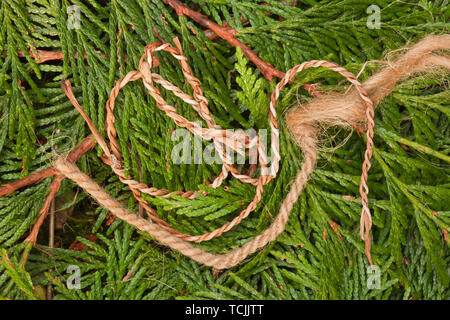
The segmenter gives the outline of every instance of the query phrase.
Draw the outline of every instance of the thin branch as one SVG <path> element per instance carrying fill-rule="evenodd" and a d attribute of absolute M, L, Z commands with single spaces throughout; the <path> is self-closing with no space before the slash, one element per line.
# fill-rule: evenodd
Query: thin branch
<path fill-rule="evenodd" d="M 191 9 L 183 3 L 177 0 L 163 0 L 163 2 L 173 8 L 179 16 L 185 15 L 187 16 L 204 27 L 209 29 L 217 35 L 235 47 L 240 47 L 244 55 L 254 63 L 268 81 L 271 81 L 273 77 L 284 78 L 285 73 L 277 69 L 267 62 L 263 60 L 258 56 L 247 46 L 235 37 L 237 31 L 228 25 L 221 26 L 210 20 L 202 14 L 196 11 Z M 320 94 L 317 90 L 317 84 L 305 84 L 301 87 L 313 96 L 317 96 Z"/>
<path fill-rule="evenodd" d="M 33 173 L 26 177 L 20 180 L 7 184 L 3 185 L 0 189 L 0 197 L 8 195 L 17 190 L 29 185 L 37 183 L 48 177 L 53 176 L 58 172 L 52 167 Z M 91 134 L 85 138 L 80 145 L 73 150 L 67 157 L 67 160 L 71 162 L 75 162 L 81 158 L 87 151 L 91 149 L 95 146 L 97 142 L 95 141 L 94 136 Z"/>
<path fill-rule="evenodd" d="M 49 188 L 50 192 L 45 201 L 43 206 L 40 211 L 40 216 L 33 227 L 32 231 L 29 235 L 23 242 L 30 242 L 34 244 L 36 243 L 37 237 L 40 229 L 44 221 L 47 216 L 52 203 L 56 194 L 59 190 L 61 183 L 65 176 L 58 174 L 54 176 Z"/>
<path fill-rule="evenodd" d="M 235 47 L 240 47 L 244 55 L 245 55 L 259 68 L 266 79 L 271 81 L 274 76 L 280 78 L 284 77 L 284 73 L 274 67 L 269 63 L 260 58 L 248 47 L 236 38 L 234 37 L 237 31 L 228 26 L 221 26 L 208 19 L 207 17 L 200 13 L 191 9 L 184 4 L 177 0 L 163 0 L 164 3 L 167 4 L 173 8 L 179 16 L 186 15 L 204 27 L 211 30 L 220 37 L 228 42 Z"/>
<path fill-rule="evenodd" d="M 29 185 L 37 183 L 48 177 L 53 176 L 56 172 L 56 170 L 52 167 L 47 168 L 41 171 L 35 172 L 24 178 L 20 180 L 13 182 L 9 184 L 6 184 L 1 187 L 0 188 L 0 196 L 4 196 L 8 195 L 17 190 Z"/>

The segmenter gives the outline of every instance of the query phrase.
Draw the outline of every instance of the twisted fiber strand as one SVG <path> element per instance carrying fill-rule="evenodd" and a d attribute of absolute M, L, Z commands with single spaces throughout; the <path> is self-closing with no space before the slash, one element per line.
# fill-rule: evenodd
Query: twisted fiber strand
<path fill-rule="evenodd" d="M 363 82 L 362 87 L 358 87 L 354 82 L 347 77 L 355 87 L 344 93 L 335 93 L 324 94 L 313 99 L 307 104 L 293 108 L 286 117 L 286 124 L 300 146 L 305 128 L 319 128 L 321 124 L 349 127 L 367 121 L 367 142 L 364 162 L 362 168 L 361 181 L 359 189 L 362 202 L 362 210 L 360 224 L 360 236 L 365 242 L 365 248 L 366 254 L 371 264 L 370 247 L 371 247 L 370 232 L 372 221 L 368 204 L 368 195 L 369 189 L 367 185 L 368 174 L 373 147 L 374 108 L 395 88 L 398 82 L 417 73 L 436 71 L 440 68 L 450 69 L 450 60 L 448 56 L 430 54 L 435 50 L 450 50 L 450 35 L 431 35 L 409 48 L 407 52 L 400 56 L 386 67 Z"/>
<path fill-rule="evenodd" d="M 370 160 L 372 156 L 373 141 L 374 113 L 374 107 L 366 89 L 361 84 L 357 79 L 355 75 L 337 64 L 326 61 L 316 60 L 311 60 L 313 61 L 306 62 L 294 67 L 286 73 L 286 77 L 281 80 L 280 84 L 291 80 L 296 73 L 304 69 L 312 67 L 326 67 L 344 76 L 354 87 L 358 95 L 363 102 L 365 109 L 366 107 L 367 130 L 366 136 L 367 138 L 366 150 L 361 179 L 360 192 L 362 200 L 361 229 L 361 234 L 363 234 L 363 230 L 367 230 L 364 238 L 366 245 L 366 255 L 371 265 L 373 264 L 370 252 L 370 231 L 372 224 L 372 220 L 368 203 L 368 197 L 367 195 L 369 191 L 367 184 L 368 174 L 370 167 Z M 296 140 L 300 142 L 305 139 L 309 138 L 312 134 L 308 131 L 312 129 L 310 124 L 296 123 L 295 136 Z M 279 94 L 278 86 L 275 90 L 275 96 L 271 99 L 276 99 Z M 292 123 L 288 123 L 288 127 L 293 133 Z"/>
<path fill-rule="evenodd" d="M 260 200 L 262 195 L 262 185 L 264 182 L 263 177 L 261 176 L 254 199 L 241 214 L 230 222 L 224 225 L 220 228 L 200 236 L 193 236 L 176 233 L 178 236 L 191 241 L 196 241 L 198 242 L 211 239 L 231 229 L 242 221 L 251 212 L 255 209 L 257 204 Z M 171 114 L 174 108 L 167 105 L 156 88 L 150 83 L 151 79 L 149 68 L 151 65 L 152 60 L 151 55 L 152 51 L 148 49 L 147 54 L 148 64 L 144 63 L 143 59 L 141 59 L 140 69 L 144 76 L 146 86 L 150 93 L 155 99 L 162 110 L 163 110 L 181 126 L 186 127 L 187 120 L 183 120 L 179 122 L 174 117 L 182 118 L 175 111 L 175 115 Z M 166 44 L 161 46 L 156 48 L 155 51 L 160 49 L 171 50 L 170 52 L 179 60 L 184 74 L 185 74 L 188 81 L 192 86 L 194 90 L 194 93 L 197 92 L 197 97 L 202 96 L 201 89 L 198 89 L 201 83 L 188 73 L 191 73 L 189 66 L 187 66 L 186 60 L 183 56 L 176 54 L 175 49 Z M 208 121 L 207 117 L 205 115 L 201 116 L 207 121 L 208 125 L 212 125 L 216 126 L 213 120 Z M 200 104 L 201 105 L 205 103 L 206 98 L 197 98 Z M 224 130 L 215 130 L 222 136 Z M 192 100 L 188 100 L 184 99 L 187 103 L 191 103 Z M 128 179 L 129 185 L 134 183 Z M 149 49 L 155 46 L 152 44 Z M 226 176 L 226 170 L 225 173 L 221 176 Z M 210 116 L 208 112 L 208 117 Z"/>

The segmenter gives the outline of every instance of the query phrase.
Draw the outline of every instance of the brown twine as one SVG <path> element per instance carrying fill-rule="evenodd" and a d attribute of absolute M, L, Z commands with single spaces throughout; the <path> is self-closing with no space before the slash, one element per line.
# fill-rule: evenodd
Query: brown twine
<path fill-rule="evenodd" d="M 177 49 L 166 43 L 154 43 L 147 46 L 139 64 L 139 71 L 132 71 L 117 82 L 111 93 L 106 105 L 107 114 L 106 119 L 106 130 L 111 146 L 111 151 L 105 141 L 75 98 L 68 80 L 63 83 L 63 88 L 71 101 L 86 121 L 88 125 L 105 154 L 104 161 L 109 164 L 121 181 L 129 186 L 134 196 L 146 211 L 151 219 L 163 228 L 176 236 L 189 241 L 201 242 L 219 236 L 235 227 L 253 211 L 262 198 L 263 186 L 275 177 L 279 167 L 279 142 L 275 107 L 271 106 L 269 111 L 271 131 L 271 148 L 273 159 L 272 166 L 267 167 L 268 159 L 265 151 L 257 136 L 252 138 L 243 131 L 232 132 L 223 129 L 215 123 L 207 107 L 208 102 L 202 92 L 200 81 L 193 75 L 186 58 L 182 54 L 181 45 L 176 37 L 174 39 Z M 202 235 L 192 235 L 184 234 L 170 227 L 164 220 L 160 219 L 156 213 L 141 196 L 142 192 L 153 196 L 170 197 L 173 193 L 192 199 L 196 197 L 196 193 L 192 191 L 183 192 L 179 191 L 171 192 L 167 190 L 150 187 L 145 184 L 126 177 L 121 158 L 119 144 L 116 139 L 117 133 L 114 126 L 115 117 L 113 112 L 115 107 L 115 101 L 120 91 L 127 83 L 138 79 L 142 80 L 149 93 L 155 100 L 158 108 L 165 112 L 178 126 L 183 127 L 207 140 L 213 140 L 214 144 L 223 163 L 223 170 L 210 186 L 217 188 L 227 176 L 229 172 L 243 182 L 256 185 L 256 192 L 254 198 L 246 208 L 234 219 L 217 229 Z M 150 72 L 153 63 L 158 61 L 154 53 L 162 50 L 171 53 L 180 63 L 184 76 L 193 89 L 193 97 L 185 93 L 159 75 Z M 258 153 L 258 161 L 262 168 L 260 176 L 256 179 L 241 173 L 231 164 L 232 160 L 226 152 L 226 148 L 233 149 L 242 154 L 242 149 L 254 147 L 256 145 Z M 154 83 L 159 84 L 193 107 L 193 108 L 207 124 L 209 128 L 201 128 L 197 123 L 189 121 L 177 113 L 176 109 L 166 103 Z"/>
<path fill-rule="evenodd" d="M 151 220 L 145 219 L 131 212 L 111 197 L 93 180 L 64 158 L 59 158 L 55 163 L 55 168 L 63 175 L 74 181 L 114 215 L 139 229 L 148 233 L 158 241 L 201 263 L 219 270 L 229 268 L 237 264 L 283 232 L 290 212 L 302 191 L 317 162 L 317 141 L 320 123 L 341 126 L 356 125 L 367 121 L 367 143 L 361 178 L 360 191 L 363 207 L 361 217 L 361 237 L 366 243 L 366 254 L 371 264 L 370 249 L 370 231 L 372 223 L 367 196 L 368 192 L 367 181 L 373 145 L 374 107 L 395 88 L 397 82 L 415 73 L 432 71 L 439 67 L 450 68 L 450 59 L 446 56 L 429 54 L 438 49 L 450 49 L 450 35 L 430 36 L 413 46 L 410 50 L 394 62 L 361 84 L 354 75 L 336 64 L 325 61 L 316 60 L 300 64 L 289 70 L 276 87 L 272 94 L 269 109 L 271 132 L 272 165 L 267 169 L 267 154 L 257 138 L 252 139 L 241 131 L 230 135 L 214 122 L 207 107 L 207 99 L 203 96 L 200 81 L 194 77 L 186 59 L 183 55 L 179 41 L 175 38 L 176 49 L 167 43 L 146 46 L 145 53 L 140 60 L 139 71 L 132 71 L 117 82 L 106 105 L 107 112 L 106 129 L 111 146 L 111 150 L 74 97 L 68 81 L 64 83 L 63 88 L 71 101 L 86 121 L 105 154 L 103 160 L 110 165 L 121 181 L 129 186 L 136 198 L 148 213 Z M 197 236 L 183 234 L 173 229 L 164 221 L 159 218 L 154 210 L 141 197 L 141 193 L 166 197 L 175 193 L 187 198 L 195 198 L 195 192 L 171 192 L 154 188 L 126 177 L 122 164 L 119 145 L 116 139 L 117 134 L 114 127 L 114 102 L 121 88 L 129 82 L 141 79 L 150 94 L 154 98 L 159 109 L 163 110 L 178 125 L 207 140 L 212 140 L 223 162 L 223 168 L 221 173 L 212 184 L 213 188 L 219 186 L 229 173 L 244 182 L 256 185 L 256 193 L 252 202 L 235 219 L 212 232 Z M 282 88 L 294 78 L 295 74 L 307 68 L 322 66 L 342 74 L 354 87 L 346 93 L 328 93 L 312 100 L 306 105 L 292 109 L 286 117 L 287 125 L 303 152 L 303 163 L 292 184 L 291 189 L 281 205 L 279 213 L 268 229 L 242 246 L 226 254 L 213 254 L 190 245 L 189 241 L 199 242 L 209 240 L 230 230 L 244 219 L 254 210 L 261 199 L 263 186 L 276 176 L 279 164 L 279 146 L 275 107 Z M 179 61 L 184 75 L 193 90 L 193 98 L 157 74 L 151 73 L 150 69 L 159 63 L 154 53 L 161 50 L 169 52 Z M 238 172 L 226 155 L 225 148 L 231 148 L 239 152 L 256 144 L 258 152 L 258 160 L 261 166 L 260 178 L 256 179 Z M 194 108 L 207 124 L 209 128 L 201 128 L 178 114 L 175 108 L 166 103 L 154 83 L 158 84 L 170 91 Z"/>
<path fill-rule="evenodd" d="M 361 181 L 359 189 L 363 206 L 360 223 L 360 235 L 366 245 L 365 252 L 372 265 L 370 250 L 371 243 L 370 230 L 372 226 L 372 220 L 368 204 L 368 189 L 367 182 L 373 146 L 373 110 L 395 87 L 398 82 L 416 73 L 434 71 L 439 67 L 450 69 L 450 59 L 446 56 L 431 54 L 431 52 L 442 49 L 446 50 L 450 49 L 450 35 L 432 36 L 425 38 L 412 47 L 395 61 L 362 83 L 362 86 L 356 86 L 343 94 L 335 92 L 321 95 L 302 106 L 296 107 L 289 112 L 286 118 L 287 126 L 304 152 L 308 148 L 302 145 L 302 140 L 307 139 L 317 140 L 319 124 L 323 124 L 343 127 L 356 126 L 367 119 L 367 142 L 364 162 L 362 170 Z"/>

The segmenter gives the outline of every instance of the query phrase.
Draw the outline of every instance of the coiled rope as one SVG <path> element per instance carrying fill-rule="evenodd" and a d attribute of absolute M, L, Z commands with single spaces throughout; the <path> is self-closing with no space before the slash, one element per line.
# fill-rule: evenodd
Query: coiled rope
<path fill-rule="evenodd" d="M 241 131 L 231 133 L 216 124 L 207 107 L 208 102 L 203 94 L 200 81 L 195 77 L 184 56 L 178 38 L 174 39 L 175 47 L 167 43 L 154 43 L 145 47 L 145 53 L 140 59 L 139 70 L 131 71 L 116 83 L 106 104 L 106 130 L 110 146 L 105 141 L 74 97 L 67 79 L 63 84 L 63 88 L 71 101 L 85 120 L 104 152 L 104 162 L 109 164 L 121 181 L 129 186 L 134 196 L 148 213 L 150 220 L 143 218 L 123 207 L 121 203 L 109 196 L 99 185 L 70 162 L 61 157 L 55 163 L 54 167 L 63 175 L 74 181 L 114 215 L 139 229 L 148 233 L 158 241 L 201 263 L 219 270 L 229 268 L 240 262 L 283 232 L 290 212 L 302 191 L 317 162 L 317 142 L 320 123 L 344 126 L 359 123 L 366 123 L 366 150 L 363 163 L 360 187 L 362 205 L 361 222 L 361 238 L 366 242 L 366 254 L 371 264 L 370 247 L 370 232 L 372 221 L 369 206 L 367 181 L 373 146 L 374 108 L 383 98 L 393 90 L 397 82 L 417 72 L 433 71 L 438 67 L 450 68 L 450 58 L 443 56 L 430 54 L 431 50 L 450 49 L 450 35 L 429 36 L 414 46 L 392 64 L 361 84 L 354 74 L 334 63 L 321 60 L 315 60 L 298 65 L 287 71 L 272 93 L 268 110 L 271 130 L 271 164 L 268 168 L 269 158 L 258 136 L 252 137 Z M 217 229 L 202 235 L 192 235 L 184 234 L 170 227 L 167 222 L 158 217 L 156 213 L 141 196 L 143 193 L 154 196 L 168 197 L 172 194 L 177 194 L 189 199 L 196 198 L 196 193 L 192 191 L 183 192 L 179 191 L 173 192 L 152 187 L 127 177 L 123 168 L 117 136 L 114 126 L 114 113 L 115 101 L 121 89 L 128 83 L 140 79 L 149 93 L 155 100 L 158 108 L 166 113 L 178 125 L 207 140 L 212 140 L 223 164 L 222 171 L 210 186 L 217 188 L 230 173 L 239 180 L 256 186 L 256 192 L 253 200 L 236 218 Z M 280 158 L 278 125 L 276 119 L 276 102 L 283 87 L 291 81 L 298 72 L 313 67 L 325 67 L 337 72 L 347 79 L 354 87 L 347 92 L 328 94 L 316 98 L 306 105 L 293 109 L 287 116 L 287 125 L 303 152 L 302 168 L 297 174 L 286 197 L 282 203 L 278 215 L 266 230 L 242 246 L 226 254 L 213 254 L 193 246 L 190 242 L 199 242 L 212 239 L 230 230 L 237 225 L 253 211 L 261 200 L 264 185 L 276 177 Z M 180 62 L 183 74 L 193 90 L 193 98 L 157 74 L 150 71 L 159 63 L 154 53 L 159 51 L 167 51 Z M 258 160 L 261 167 L 260 176 L 256 179 L 239 172 L 233 165 L 226 151 L 230 148 L 238 152 L 257 146 Z M 156 87 L 155 83 L 170 91 L 192 107 L 206 123 L 209 128 L 203 128 L 178 114 L 176 108 L 167 104 Z"/>

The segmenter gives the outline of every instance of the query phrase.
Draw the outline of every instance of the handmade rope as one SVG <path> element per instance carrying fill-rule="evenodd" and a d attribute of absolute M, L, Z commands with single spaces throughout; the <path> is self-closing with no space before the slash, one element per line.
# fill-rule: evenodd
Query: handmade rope
<path fill-rule="evenodd" d="M 368 204 L 368 190 L 367 182 L 373 146 L 374 108 L 390 91 L 383 87 L 383 96 L 372 87 L 364 85 L 371 82 L 372 78 L 378 79 L 385 70 L 369 79 L 362 85 L 352 73 L 334 63 L 318 60 L 302 63 L 287 71 L 272 93 L 269 111 L 271 134 L 272 166 L 267 167 L 268 160 L 265 151 L 257 137 L 252 138 L 241 131 L 230 135 L 216 124 L 207 107 L 207 99 L 203 96 L 200 81 L 194 77 L 186 59 L 183 55 L 179 41 L 175 38 L 176 49 L 167 43 L 155 43 L 147 46 L 139 64 L 139 71 L 132 71 L 116 83 L 107 102 L 106 130 L 111 147 L 104 140 L 74 97 L 68 81 L 64 83 L 63 88 L 71 101 L 86 121 L 105 154 L 103 160 L 110 165 L 121 181 L 129 186 L 137 200 L 147 211 L 152 221 L 143 218 L 131 212 L 111 197 L 95 182 L 71 163 L 60 157 L 55 163 L 55 168 L 63 175 L 74 181 L 114 215 L 139 229 L 148 233 L 160 242 L 205 265 L 219 269 L 229 268 L 239 263 L 249 255 L 273 240 L 284 230 L 289 214 L 316 165 L 317 159 L 317 148 L 318 122 L 335 123 L 330 120 L 333 116 L 315 118 L 305 112 L 311 113 L 310 108 L 295 109 L 287 116 L 287 124 L 303 152 L 303 163 L 292 184 L 291 189 L 281 205 L 279 213 L 268 229 L 241 247 L 223 255 L 213 254 L 192 246 L 189 241 L 199 242 L 209 240 L 230 230 L 237 225 L 253 211 L 261 199 L 264 185 L 276 176 L 279 166 L 280 157 L 279 152 L 278 127 L 276 120 L 276 102 L 284 86 L 291 81 L 298 72 L 311 67 L 326 67 L 344 76 L 354 87 L 350 92 L 342 95 L 346 98 L 351 97 L 355 103 L 342 107 L 341 114 L 337 113 L 338 124 L 365 121 L 361 116 L 363 112 L 367 124 L 365 157 L 362 170 L 360 190 L 362 203 L 361 226 L 361 236 L 366 242 L 366 253 L 371 264 L 370 249 L 370 232 L 372 221 Z M 116 139 L 117 133 L 114 127 L 114 104 L 119 92 L 127 83 L 138 79 L 142 80 L 149 93 L 155 100 L 158 108 L 165 112 L 178 125 L 207 140 L 212 140 L 223 162 L 222 172 L 211 185 L 217 188 L 227 176 L 229 172 L 240 181 L 257 185 L 254 200 L 234 219 L 214 231 L 198 236 L 184 234 L 172 228 L 164 221 L 158 217 L 156 213 L 141 196 L 142 193 L 157 196 L 167 197 L 175 193 L 187 198 L 195 198 L 195 192 L 171 192 L 150 187 L 142 183 L 126 177 L 120 154 L 120 148 Z M 154 53 L 163 50 L 171 53 L 180 63 L 183 73 L 193 90 L 193 97 L 183 92 L 177 87 L 149 70 L 159 62 Z M 261 167 L 261 174 L 257 179 L 238 172 L 225 153 L 227 147 L 238 151 L 256 145 L 258 152 L 258 160 Z M 170 91 L 194 108 L 209 127 L 202 128 L 178 114 L 175 108 L 166 103 L 154 83 L 158 84 Z M 414 72 L 426 70 L 429 65 L 421 63 L 421 67 L 404 72 L 398 77 L 394 77 L 396 82 Z M 433 56 L 423 60 L 431 64 L 449 67 L 449 63 Z M 445 44 L 444 48 L 450 48 L 448 36 L 441 36 Z M 409 51 L 416 53 L 419 43 Z M 401 65 L 406 58 L 407 54 L 398 60 Z M 389 67 L 396 73 L 396 65 Z M 346 113 L 350 107 L 350 116 Z"/>
<path fill-rule="evenodd" d="M 63 86 L 75 106 L 85 119 L 105 154 L 105 162 L 109 164 L 121 181 L 129 186 L 135 197 L 147 212 L 152 220 L 171 233 L 185 240 L 199 242 L 212 239 L 230 230 L 237 225 L 251 213 L 257 206 L 261 199 L 263 191 L 263 186 L 276 176 L 279 166 L 279 141 L 275 107 L 271 106 L 269 111 L 271 131 L 272 166 L 267 167 L 268 159 L 265 151 L 257 136 L 252 138 L 243 131 L 232 132 L 228 130 L 224 130 L 216 124 L 207 107 L 208 100 L 203 96 L 200 82 L 193 74 L 182 52 L 181 46 L 177 38 L 174 38 L 177 49 L 166 43 L 154 43 L 147 46 L 139 64 L 139 71 L 132 71 L 117 82 L 111 93 L 106 105 L 107 114 L 106 119 L 106 131 L 111 145 L 110 149 L 79 104 L 67 88 L 71 86 L 67 80 Z M 196 194 L 192 191 L 182 192 L 178 191 L 172 192 L 162 189 L 158 189 L 126 177 L 121 158 L 119 145 L 116 139 L 117 133 L 114 126 L 115 119 L 114 114 L 115 101 L 121 89 L 128 83 L 141 78 L 149 93 L 155 100 L 158 108 L 165 112 L 179 126 L 185 128 L 206 140 L 213 140 L 214 144 L 223 163 L 223 170 L 210 186 L 217 188 L 227 176 L 229 172 L 243 182 L 252 184 L 257 186 L 254 198 L 242 212 L 231 221 L 217 229 L 202 235 L 192 235 L 184 234 L 170 227 L 166 222 L 159 218 L 157 214 L 141 196 L 141 192 L 153 196 L 169 197 L 174 193 L 190 199 L 195 198 Z M 180 63 L 184 76 L 193 89 L 193 98 L 157 74 L 152 74 L 150 71 L 156 58 L 153 53 L 163 50 L 171 53 Z M 232 161 L 226 151 L 227 147 L 241 153 L 243 148 L 250 148 L 257 145 L 258 161 L 262 168 L 260 176 L 256 179 L 241 173 L 232 165 Z M 154 82 L 170 91 L 194 108 L 207 124 L 209 128 L 203 128 L 178 114 L 176 108 L 168 105 L 161 95 L 159 90 L 154 86 Z"/>

